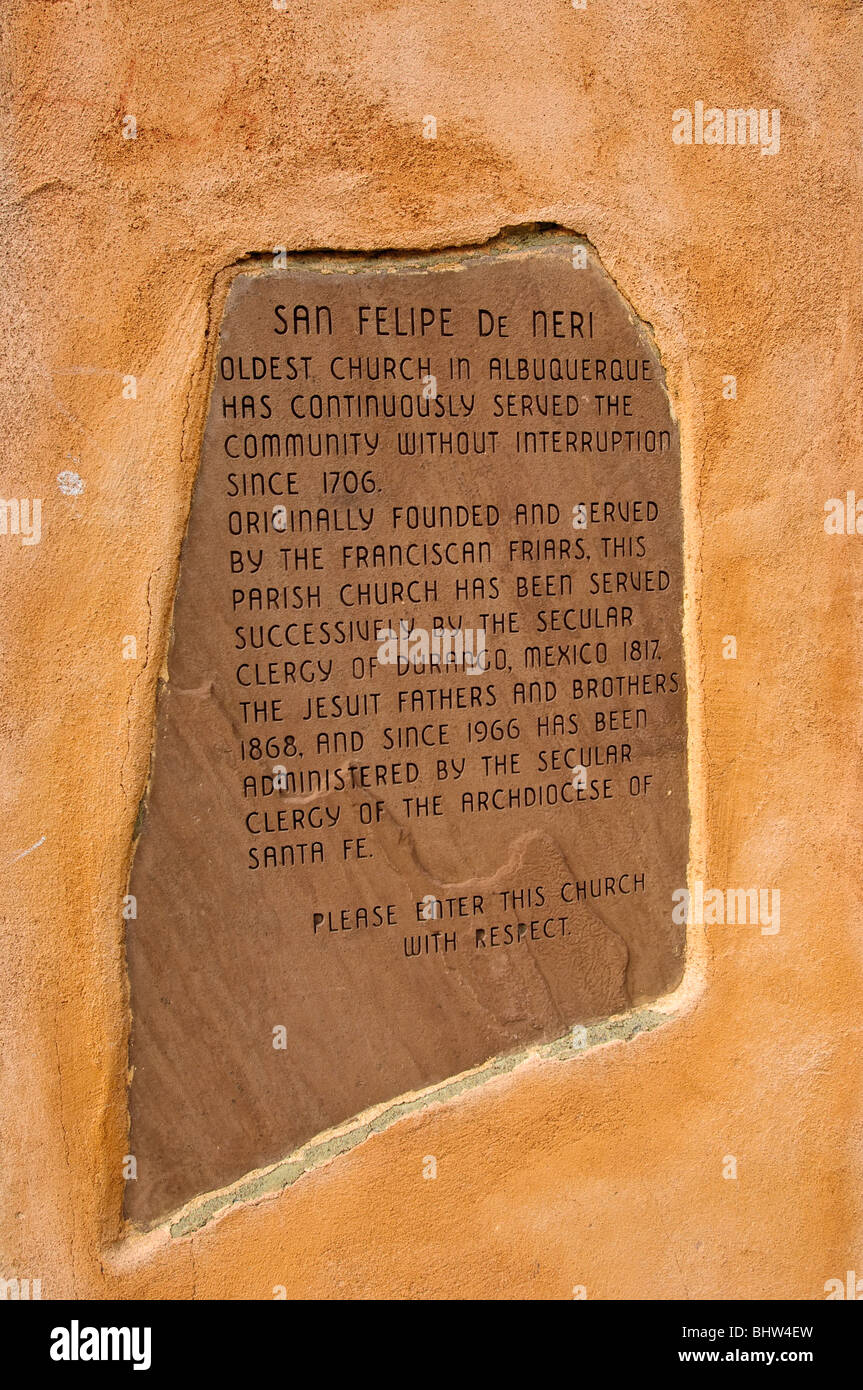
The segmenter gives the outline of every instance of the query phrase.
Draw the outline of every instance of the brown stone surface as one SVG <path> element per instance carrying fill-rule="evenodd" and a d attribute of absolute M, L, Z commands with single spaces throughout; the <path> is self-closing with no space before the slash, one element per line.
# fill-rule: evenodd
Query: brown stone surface
<path fill-rule="evenodd" d="M 861 7 L 843 0 L 788 6 L 629 3 L 466 5 L 298 2 L 282 15 L 265 4 L 152 0 L 100 10 L 83 0 L 43 6 L 14 0 L 4 7 L 3 236 L 4 496 L 44 498 L 43 541 L 30 549 L 3 537 L 4 763 L 0 1151 L 2 1273 L 43 1278 L 43 1297 L 270 1297 L 277 1283 L 299 1296 L 569 1298 L 578 1283 L 594 1298 L 824 1298 L 825 1281 L 859 1265 L 860 1231 L 859 660 L 854 642 L 861 538 L 824 534 L 824 501 L 859 490 L 860 170 L 852 113 L 860 104 Z M 265 1200 L 248 1200 L 187 1238 L 129 1235 L 123 1220 L 129 1014 L 121 905 L 137 808 L 147 780 L 154 712 L 209 383 L 202 370 L 207 330 L 219 331 L 225 268 L 277 246 L 365 251 L 456 246 L 541 220 L 584 234 L 658 342 L 681 429 L 693 876 L 715 885 L 781 887 L 782 931 L 771 937 L 747 927 L 688 931 L 686 973 L 659 1029 L 561 1061 L 536 1061 L 444 1105 L 430 1105 Z M 674 146 L 670 113 L 697 100 L 782 107 L 782 151 Z M 56 475 L 78 470 L 86 490 L 61 494 Z M 139 660 L 122 660 L 123 635 L 138 634 Z M 138 140 L 121 139 L 121 116 L 136 113 Z M 421 139 L 425 113 L 438 114 L 438 140 Z M 737 1155 L 739 1180 L 722 1180 L 723 1155 Z M 421 1180 L 426 1154 L 438 1156 L 438 1181 Z M 737 661 L 722 659 L 724 635 L 738 637 Z M 137 399 L 122 397 L 123 375 L 138 376 Z M 725 375 L 737 376 L 737 400 L 722 397 Z"/>
<path fill-rule="evenodd" d="M 611 281 L 570 235 L 551 232 L 418 260 L 326 260 L 237 276 L 228 295 L 176 603 L 167 684 L 160 697 L 152 783 L 130 884 L 138 912 L 127 933 L 132 1011 L 131 1149 L 139 1165 L 126 1208 L 144 1221 L 274 1160 L 368 1107 L 443 1080 L 494 1057 L 661 996 L 680 980 L 684 928 L 671 920 L 672 892 L 686 883 L 688 831 L 679 446 L 656 352 Z M 435 632 L 454 644 L 433 667 Z"/>

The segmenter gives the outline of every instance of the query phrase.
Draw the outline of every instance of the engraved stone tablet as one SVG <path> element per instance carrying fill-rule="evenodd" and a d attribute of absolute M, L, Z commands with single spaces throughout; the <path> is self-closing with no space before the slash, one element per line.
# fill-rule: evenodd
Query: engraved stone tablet
<path fill-rule="evenodd" d="M 672 892 L 686 883 L 688 824 L 679 442 L 657 353 L 646 331 L 593 256 L 566 233 L 504 238 L 484 248 L 414 257 L 307 257 L 237 273 L 227 297 L 176 599 L 167 683 L 159 696 L 152 776 L 130 883 L 138 908 L 128 934 L 132 1019 L 131 1146 L 139 1177 L 128 1185 L 128 1214 L 144 1224 L 281 1156 L 366 1109 L 655 998 L 675 986 L 682 972 L 683 928 L 672 922 Z"/>

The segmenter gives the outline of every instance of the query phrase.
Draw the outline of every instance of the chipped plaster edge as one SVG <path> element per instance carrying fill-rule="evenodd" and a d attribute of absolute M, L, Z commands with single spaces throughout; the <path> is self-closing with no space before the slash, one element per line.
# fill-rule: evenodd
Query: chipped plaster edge
<path fill-rule="evenodd" d="M 551 1042 L 496 1056 L 483 1064 L 416 1092 L 409 1092 L 365 1110 L 347 1122 L 323 1132 L 275 1163 L 253 1171 L 223 1189 L 197 1196 L 156 1226 L 175 1239 L 188 1237 L 240 1204 L 253 1203 L 286 1190 L 308 1173 L 347 1153 L 372 1136 L 429 1107 L 447 1103 L 476 1089 L 484 1083 L 510 1075 L 534 1062 L 569 1061 L 599 1046 L 628 1041 L 669 1021 L 674 1015 L 653 1005 L 586 1025 L 575 1025 L 573 1029 Z M 574 1029 L 583 1027 L 587 1038 L 573 1042 Z"/>

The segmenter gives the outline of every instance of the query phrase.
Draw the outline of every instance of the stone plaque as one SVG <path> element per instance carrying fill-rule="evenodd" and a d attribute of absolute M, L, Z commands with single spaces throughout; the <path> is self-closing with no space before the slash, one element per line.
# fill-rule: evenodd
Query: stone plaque
<path fill-rule="evenodd" d="M 129 887 L 138 904 L 128 935 L 132 1017 L 131 1147 L 139 1176 L 127 1185 L 129 1216 L 144 1224 L 279 1157 L 369 1108 L 660 996 L 682 975 L 683 928 L 672 922 L 672 892 L 686 883 L 688 828 L 679 438 L 653 342 L 590 251 L 562 232 L 504 238 L 484 248 L 414 257 L 302 257 L 237 273 L 227 297 L 176 600 L 167 681 L 160 693 L 152 773 Z"/>

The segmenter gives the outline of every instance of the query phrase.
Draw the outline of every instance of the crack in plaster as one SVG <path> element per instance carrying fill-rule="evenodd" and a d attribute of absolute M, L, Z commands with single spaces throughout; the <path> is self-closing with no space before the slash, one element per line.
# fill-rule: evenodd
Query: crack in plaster
<path fill-rule="evenodd" d="M 628 1041 L 673 1020 L 676 1014 L 651 1007 L 584 1026 L 586 1038 L 581 1046 L 573 1048 L 571 1031 L 550 1043 L 494 1058 L 477 1068 L 417 1093 L 409 1094 L 366 1111 L 339 1128 L 311 1141 L 275 1164 L 248 1174 L 230 1186 L 213 1193 L 200 1195 L 153 1229 L 166 1228 L 173 1239 L 188 1237 L 238 1205 L 277 1195 L 295 1184 L 303 1176 L 344 1155 L 375 1134 L 383 1132 L 397 1122 L 432 1105 L 444 1103 L 472 1091 L 488 1081 L 509 1075 L 531 1061 L 568 1061 L 606 1044 Z"/>

